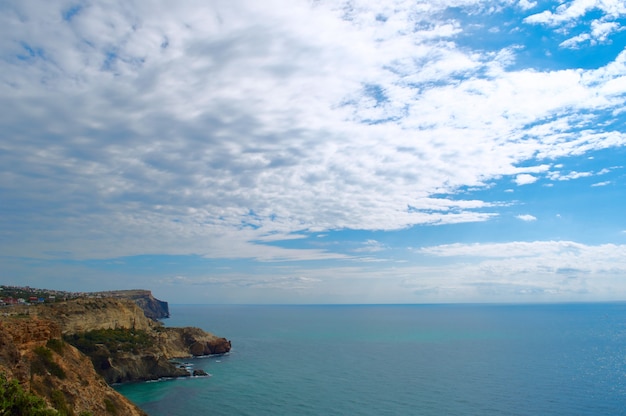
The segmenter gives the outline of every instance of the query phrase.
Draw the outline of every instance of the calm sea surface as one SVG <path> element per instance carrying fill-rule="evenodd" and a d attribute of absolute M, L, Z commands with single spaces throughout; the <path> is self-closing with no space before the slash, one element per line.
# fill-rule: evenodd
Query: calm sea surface
<path fill-rule="evenodd" d="M 626 415 L 626 303 L 603 304 L 512 305 L 490 305 L 302 306 L 240 306 L 172 305 L 168 326 L 197 326 L 231 340 L 234 347 L 229 355 L 185 361 L 210 373 L 212 377 L 183 379 L 117 386 L 118 390 L 153 416 L 204 414 L 221 415 L 513 415 Z"/>

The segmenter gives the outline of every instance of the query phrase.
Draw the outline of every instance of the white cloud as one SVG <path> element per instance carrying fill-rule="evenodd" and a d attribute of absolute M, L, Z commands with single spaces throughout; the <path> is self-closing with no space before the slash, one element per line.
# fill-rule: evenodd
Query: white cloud
<path fill-rule="evenodd" d="M 563 25 L 562 33 L 569 33 L 569 27 L 573 22 L 577 22 L 584 16 L 590 12 L 596 10 L 601 13 L 601 17 L 591 20 L 588 31 L 579 34 L 561 42 L 560 47 L 565 48 L 578 49 L 588 42 L 592 45 L 599 43 L 604 43 L 609 41 L 609 36 L 626 28 L 622 27 L 620 23 L 614 20 L 621 18 L 626 15 L 626 7 L 622 1 L 618 0 L 576 0 L 566 3 L 564 3 L 557 7 L 555 11 L 545 10 L 539 13 L 534 14 L 526 18 L 525 22 L 531 24 L 542 24 L 550 26 L 556 26 Z"/>
<path fill-rule="evenodd" d="M 314 286 L 320 281 L 320 279 L 303 276 L 276 276 L 272 277 L 266 276 L 258 276 L 226 274 L 219 277 L 195 277 L 177 276 L 162 279 L 159 283 L 167 286 L 169 285 L 196 286 L 208 286 L 224 288 L 247 289 L 277 289 L 292 292 L 292 291 L 307 290 Z"/>
<path fill-rule="evenodd" d="M 6 139 L 0 142 L 0 185 L 12 207 L 0 220 L 5 237 L 1 246 L 5 255 L 42 256 L 44 252 L 64 250 L 79 258 L 155 253 L 193 253 L 213 257 L 250 257 L 262 260 L 329 259 L 339 256 L 320 250 L 289 250 L 257 243 L 297 237 L 301 231 L 322 232 L 339 229 L 397 230 L 414 225 L 486 221 L 498 215 L 498 204 L 480 200 L 455 198 L 462 187 L 481 187 L 506 176 L 520 185 L 532 183 L 549 168 L 540 159 L 569 156 L 626 144 L 626 135 L 618 130 L 601 130 L 592 114 L 621 109 L 626 88 L 625 53 L 601 69 L 545 71 L 509 68 L 519 50 L 514 46 L 488 52 L 458 46 L 454 40 L 465 31 L 460 20 L 439 18 L 449 2 L 381 4 L 363 1 L 348 11 L 342 2 L 255 2 L 242 0 L 207 3 L 138 3 L 86 4 L 70 19 L 64 20 L 65 5 L 57 1 L 7 5 L 0 18 L 0 103 L 4 110 L 0 117 Z M 580 15 L 580 1 L 556 11 L 557 19 Z M 453 4 L 486 13 L 483 2 L 465 0 Z M 622 13 L 616 2 L 595 4 L 607 13 Z M 613 26 L 597 24 L 597 36 L 609 35 Z"/>
<path fill-rule="evenodd" d="M 612 18 L 616 18 L 622 15 L 626 14 L 626 5 L 620 0 L 574 0 L 563 4 L 557 7 L 555 12 L 547 10 L 530 16 L 525 19 L 527 23 L 537 23 L 551 25 L 555 25 L 580 18 L 589 12 L 595 9 L 600 10 L 606 16 Z"/>
<path fill-rule="evenodd" d="M 598 187 L 607 186 L 611 184 L 613 182 L 609 181 L 601 181 L 603 182 L 598 182 L 591 185 L 593 187 Z"/>
<path fill-rule="evenodd" d="M 427 254 L 445 257 L 454 256 L 473 256 L 481 258 L 537 257 L 544 254 L 567 253 L 579 253 L 585 246 L 581 244 L 569 241 L 536 241 L 534 242 L 485 243 L 467 244 L 454 244 L 429 247 L 421 249 L 420 251 Z"/>
<path fill-rule="evenodd" d="M 424 254 L 441 257 L 465 257 L 472 260 L 463 267 L 473 270 L 473 274 L 478 276 L 481 271 L 490 276 L 510 276 L 531 275 L 535 273 L 539 276 L 560 276 L 568 273 L 579 276 L 598 276 L 604 273 L 622 277 L 626 272 L 626 246 L 611 244 L 589 245 L 568 241 L 534 241 L 527 242 L 492 243 L 476 244 L 455 244 L 429 247 L 419 250 Z"/>
<path fill-rule="evenodd" d="M 591 172 L 581 172 L 573 171 L 565 175 L 560 172 L 556 171 L 558 172 L 552 172 L 549 174 L 549 178 L 553 180 L 565 181 L 577 179 L 585 177 L 589 177 L 595 175 Z"/>
<path fill-rule="evenodd" d="M 563 48 L 569 48 L 574 49 L 579 48 L 581 44 L 591 39 L 591 37 L 588 33 L 584 33 L 568 39 L 560 43 L 559 46 Z"/>
<path fill-rule="evenodd" d="M 591 34 L 592 38 L 598 42 L 606 42 L 611 34 L 617 31 L 622 31 L 626 29 L 616 22 L 611 22 L 593 21 L 591 25 Z"/>
<path fill-rule="evenodd" d="M 430 258 L 445 258 L 445 266 L 408 266 L 400 272 L 393 270 L 406 289 L 412 290 L 418 299 L 449 301 L 487 301 L 495 299 L 511 301 L 538 300 L 560 301 L 569 300 L 620 299 L 626 288 L 624 277 L 626 273 L 626 246 L 610 244 L 589 245 L 568 241 L 535 241 L 529 242 L 455 244 L 427 247 L 417 250 L 417 254 L 423 255 L 419 262 L 424 263 Z"/>
<path fill-rule="evenodd" d="M 604 175 L 610 172 L 617 167 L 611 168 L 604 168 L 599 171 L 595 172 L 590 171 L 584 172 L 572 171 L 564 175 L 561 171 L 553 171 L 548 173 L 548 178 L 552 180 L 559 181 L 566 181 L 573 180 L 581 178 Z"/>
<path fill-rule="evenodd" d="M 564 48 L 568 48 L 577 49 L 583 46 L 582 44 L 588 41 L 592 44 L 600 43 L 604 43 L 608 41 L 610 35 L 616 32 L 621 31 L 626 29 L 616 22 L 608 22 L 594 21 L 591 25 L 591 33 L 583 33 L 566 40 L 559 45 Z"/>
<path fill-rule="evenodd" d="M 539 179 L 538 178 L 532 175 L 526 174 L 520 174 L 515 177 L 515 182 L 518 186 L 520 185 L 524 185 L 531 184 L 537 181 Z"/>
<path fill-rule="evenodd" d="M 524 0 L 520 0 L 518 4 L 523 10 L 528 10 L 533 8 L 537 6 L 537 2 L 535 1 Z"/>
<path fill-rule="evenodd" d="M 522 215 L 518 215 L 515 217 L 523 221 L 528 222 L 536 221 L 538 219 L 534 216 L 529 214 L 520 214 Z"/>
<path fill-rule="evenodd" d="M 387 248 L 385 245 L 375 240 L 370 239 L 364 242 L 362 247 L 352 250 L 355 252 L 370 252 L 370 253 L 383 251 Z"/>

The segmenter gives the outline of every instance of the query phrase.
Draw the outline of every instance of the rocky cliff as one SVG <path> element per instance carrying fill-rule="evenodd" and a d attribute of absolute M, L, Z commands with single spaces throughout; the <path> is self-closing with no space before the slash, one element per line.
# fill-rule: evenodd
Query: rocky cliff
<path fill-rule="evenodd" d="M 151 380 L 166 377 L 191 376 L 188 372 L 172 363 L 173 358 L 226 353 L 231 349 L 230 341 L 196 328 L 169 328 L 154 319 L 169 314 L 167 303 L 156 300 L 148 291 L 133 291 L 133 294 L 116 292 L 107 298 L 101 294 L 50 304 L 3 308 L 4 316 L 0 318 L 0 370 L 15 378 L 32 391 L 45 398 L 48 403 L 57 408 L 64 405 L 78 412 L 87 411 L 97 415 L 110 413 L 113 408 L 120 409 L 117 414 L 140 415 L 140 411 L 106 384 L 130 381 Z"/>
<path fill-rule="evenodd" d="M 135 416 L 146 416 L 144 412 L 109 386 L 95 371 L 89 359 L 75 348 L 61 340 L 61 327 L 54 322 L 37 318 L 20 316 L 21 317 L 3 317 L 0 321 L 0 371 L 10 378 L 17 379 L 24 388 L 31 391 L 44 399 L 49 406 L 67 414 L 90 414 L 96 416 L 108 416 L 112 414 Z"/>
<path fill-rule="evenodd" d="M 27 311 L 29 315 L 52 320 L 58 323 L 64 334 L 72 334 L 101 329 L 125 328 L 148 331 L 163 325 L 146 317 L 143 311 L 134 301 L 128 299 L 112 298 L 81 298 L 68 301 L 34 306 L 29 307 Z"/>
<path fill-rule="evenodd" d="M 208 333 L 198 328 L 187 327 L 183 328 L 163 328 L 151 332 L 137 331 L 130 333 L 123 329 L 104 331 L 99 331 L 86 334 L 77 334 L 65 337 L 71 343 L 75 345 L 90 357 L 96 370 L 110 383 L 119 383 L 131 381 L 141 381 L 152 380 L 165 377 L 187 377 L 191 375 L 186 369 L 180 368 L 173 363 L 170 359 L 215 354 L 223 354 L 229 352 L 231 347 L 230 341 Z M 108 339 L 103 342 L 102 334 Z M 112 343 L 110 339 L 116 339 Z"/>
<path fill-rule="evenodd" d="M 155 298 L 149 290 L 122 290 L 118 291 L 101 292 L 101 297 L 109 297 L 125 299 L 129 299 L 135 302 L 144 312 L 145 316 L 153 320 L 157 320 L 170 317 L 168 303 Z"/>
<path fill-rule="evenodd" d="M 38 306 L 30 309 L 30 313 L 58 323 L 66 340 L 75 345 L 91 358 L 97 372 L 103 376 L 108 383 L 152 380 L 164 377 L 174 377 L 189 376 L 188 372 L 177 367 L 170 360 L 174 358 L 225 353 L 230 350 L 230 341 L 196 328 L 167 328 L 161 323 L 147 317 L 144 309 L 140 308 L 137 303 L 137 297 L 120 296 L 112 297 L 77 299 L 65 302 Z"/>

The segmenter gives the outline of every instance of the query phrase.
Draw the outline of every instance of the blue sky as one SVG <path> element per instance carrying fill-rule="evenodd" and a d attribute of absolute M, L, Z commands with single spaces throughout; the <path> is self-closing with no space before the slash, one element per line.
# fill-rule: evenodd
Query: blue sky
<path fill-rule="evenodd" d="M 430 1 L 179 1 L 59 1 L 1 2 L 0 8 L 0 283 L 69 290 L 152 289 L 156 296 L 174 303 L 375 303 L 600 301 L 626 299 L 626 221 L 624 214 L 626 143 L 626 3 L 617 0 L 519 1 L 434 0 Z"/>

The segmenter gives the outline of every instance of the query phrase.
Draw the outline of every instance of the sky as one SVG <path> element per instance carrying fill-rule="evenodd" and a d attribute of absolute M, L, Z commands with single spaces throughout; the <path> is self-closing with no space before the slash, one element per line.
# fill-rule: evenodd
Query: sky
<path fill-rule="evenodd" d="M 170 303 L 422 303 L 459 302 L 565 302 L 626 300 L 626 106 L 626 4 L 622 0 L 522 1 L 434 0 L 300 0 L 124 1 L 7 0 L 0 7 L 0 284 L 78 291 L 144 288 Z"/>

